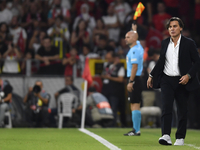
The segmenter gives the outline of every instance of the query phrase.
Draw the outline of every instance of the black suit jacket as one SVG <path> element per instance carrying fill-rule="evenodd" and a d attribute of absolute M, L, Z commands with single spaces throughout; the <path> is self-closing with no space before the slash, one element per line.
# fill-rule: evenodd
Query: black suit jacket
<path fill-rule="evenodd" d="M 197 89 L 199 86 L 199 82 L 197 78 L 197 73 L 200 67 L 200 60 L 195 43 L 192 39 L 187 38 L 181 35 L 181 39 L 179 49 L 179 57 L 178 64 L 180 71 L 181 76 L 188 74 L 186 73 L 190 74 L 191 78 L 187 84 L 186 83 L 185 88 L 189 91 L 191 91 Z M 164 68 L 165 62 L 166 57 L 165 57 L 169 42 L 170 42 L 170 38 L 166 38 L 168 39 L 163 40 L 161 44 L 160 58 L 159 59 L 153 70 L 152 70 L 150 74 L 153 76 L 153 88 L 160 88 L 160 81 L 162 77 Z"/>

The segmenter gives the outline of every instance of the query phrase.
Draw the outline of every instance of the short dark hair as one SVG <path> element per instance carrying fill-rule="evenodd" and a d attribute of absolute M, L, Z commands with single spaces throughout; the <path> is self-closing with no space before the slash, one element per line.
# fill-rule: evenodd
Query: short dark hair
<path fill-rule="evenodd" d="M 184 28 L 184 25 L 181 19 L 177 17 L 173 17 L 169 19 L 166 25 L 167 30 L 168 29 L 171 22 L 174 21 L 178 21 L 180 27 L 183 28 Z"/>
<path fill-rule="evenodd" d="M 113 53 L 113 57 L 114 57 L 117 58 L 115 57 L 120 58 L 120 55 L 116 53 Z"/>
<path fill-rule="evenodd" d="M 51 39 L 47 34 L 43 39 L 43 40 L 47 39 L 51 40 Z"/>
<path fill-rule="evenodd" d="M 158 49 L 149 48 L 148 52 L 148 56 L 151 57 L 155 54 L 157 55 L 161 54 L 160 53 Z"/>
<path fill-rule="evenodd" d="M 83 44 L 83 47 L 85 47 L 90 51 L 91 48 L 89 44 Z"/>
<path fill-rule="evenodd" d="M 70 78 L 70 79 L 73 83 L 74 79 L 73 76 L 68 75 L 64 77 L 66 78 Z"/>
<path fill-rule="evenodd" d="M 107 38 L 105 35 L 101 34 L 99 36 L 99 40 L 105 40 L 106 42 Z"/>
<path fill-rule="evenodd" d="M 60 20 L 63 21 L 63 17 L 64 16 L 60 15 L 55 18 Z"/>

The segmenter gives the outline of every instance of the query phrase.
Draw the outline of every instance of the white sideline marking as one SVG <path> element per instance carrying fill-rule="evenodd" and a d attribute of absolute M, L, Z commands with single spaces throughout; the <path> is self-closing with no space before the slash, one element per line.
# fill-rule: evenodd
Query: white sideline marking
<path fill-rule="evenodd" d="M 121 150 L 121 149 L 109 142 L 103 138 L 85 129 L 80 129 L 78 130 L 86 134 L 87 134 L 92 137 L 96 139 L 98 141 L 107 147 L 111 150 Z"/>
<path fill-rule="evenodd" d="M 191 144 L 187 144 L 185 143 L 184 145 L 195 148 L 195 149 L 199 149 L 200 150 L 200 147 L 196 147 L 196 146 Z"/>

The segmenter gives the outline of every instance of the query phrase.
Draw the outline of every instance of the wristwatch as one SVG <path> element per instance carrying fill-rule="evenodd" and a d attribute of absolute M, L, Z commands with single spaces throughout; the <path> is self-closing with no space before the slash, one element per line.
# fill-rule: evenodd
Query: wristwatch
<path fill-rule="evenodd" d="M 190 80 L 191 78 L 190 74 L 186 74 L 189 78 Z"/>
<path fill-rule="evenodd" d="M 135 81 L 133 81 L 129 80 L 129 83 L 133 83 L 134 85 Z"/>
<path fill-rule="evenodd" d="M 154 77 L 150 74 L 149 73 L 149 77 L 153 78 Z"/>

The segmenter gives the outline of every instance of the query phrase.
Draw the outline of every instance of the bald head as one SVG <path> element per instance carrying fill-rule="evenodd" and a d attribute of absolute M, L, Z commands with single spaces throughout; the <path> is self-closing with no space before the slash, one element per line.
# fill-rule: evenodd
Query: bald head
<path fill-rule="evenodd" d="M 125 38 L 126 44 L 130 47 L 132 47 L 132 45 L 135 45 L 137 40 L 138 40 L 138 36 L 137 32 L 133 31 L 130 31 L 126 34 Z"/>
<path fill-rule="evenodd" d="M 138 33 L 134 31 L 130 31 L 128 32 L 129 36 L 133 37 L 133 38 L 136 42 L 138 39 Z"/>

